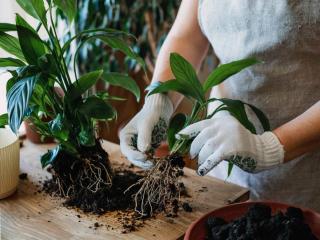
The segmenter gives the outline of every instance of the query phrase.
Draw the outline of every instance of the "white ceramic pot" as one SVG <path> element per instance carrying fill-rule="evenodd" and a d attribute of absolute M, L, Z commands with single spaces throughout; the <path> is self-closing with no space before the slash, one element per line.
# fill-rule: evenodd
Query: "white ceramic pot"
<path fill-rule="evenodd" d="M 20 150 L 20 146 L 18 137 L 10 130 L 5 128 L 0 130 L 0 199 L 7 197 L 15 192 L 17 188 L 19 179 L 19 170 Z"/>

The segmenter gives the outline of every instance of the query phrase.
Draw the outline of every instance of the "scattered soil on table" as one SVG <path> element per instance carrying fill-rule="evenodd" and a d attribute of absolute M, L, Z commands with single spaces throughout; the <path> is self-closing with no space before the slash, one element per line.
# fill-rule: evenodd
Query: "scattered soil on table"
<path fill-rule="evenodd" d="M 28 174 L 26 173 L 22 173 L 19 175 L 19 179 L 22 180 L 27 180 L 28 178 Z"/>
<path fill-rule="evenodd" d="M 146 172 L 145 176 L 132 186 L 129 188 L 130 192 L 133 188 L 138 188 L 138 191 L 134 191 L 135 209 L 140 215 L 149 217 L 156 213 L 163 212 L 165 213 L 167 217 L 176 217 L 180 204 L 179 200 L 182 193 L 186 192 L 184 185 L 180 180 L 184 173 L 182 170 L 185 164 L 182 156 L 176 155 L 170 155 L 163 158 L 150 157 L 149 160 L 154 162 L 154 167 Z"/>
<path fill-rule="evenodd" d="M 102 148 L 98 140 L 96 146 L 90 148 L 84 147 L 81 152 L 81 157 L 76 158 L 64 152 L 60 152 L 57 158 L 48 170 L 52 175 L 52 179 L 48 179 L 43 182 L 43 191 L 53 196 L 57 196 L 63 198 L 65 207 L 73 207 L 81 210 L 86 213 L 92 213 L 100 216 L 107 212 L 113 211 L 117 211 L 117 220 L 123 228 L 122 233 L 132 232 L 143 225 L 145 219 L 152 217 L 154 213 L 164 212 L 166 217 L 176 217 L 179 207 L 188 212 L 193 211 L 188 203 L 181 205 L 179 201 L 181 195 L 186 193 L 184 185 L 179 180 L 183 173 L 184 162 L 181 156 L 171 156 L 159 161 L 159 159 L 155 159 L 156 168 L 148 172 L 133 172 L 129 166 L 121 166 L 115 169 L 111 169 L 107 154 Z M 101 221 L 88 228 L 96 229 L 102 226 Z M 144 193 L 142 194 L 143 189 L 147 190 L 148 201 L 143 200 Z M 143 207 L 143 214 L 140 212 Z M 140 201 L 143 205 L 138 205 Z M 78 219 L 82 216 L 77 215 Z"/>
<path fill-rule="evenodd" d="M 182 204 L 182 206 L 183 210 L 187 212 L 192 212 L 193 210 L 189 203 L 185 202 Z"/>
<path fill-rule="evenodd" d="M 272 239 L 291 240 L 314 240 L 318 239 L 312 233 L 311 229 L 304 221 L 303 213 L 301 209 L 290 207 L 287 209 L 286 213 L 279 212 L 272 216 L 270 207 L 262 204 L 254 204 L 244 216 L 231 222 L 227 223 L 224 219 L 216 217 L 209 217 L 207 221 L 207 227 L 208 233 L 207 240 L 268 240 Z"/>
<path fill-rule="evenodd" d="M 118 169 L 111 170 L 110 164 L 108 159 L 108 155 L 102 148 L 99 142 L 92 148 L 83 148 L 81 154 L 81 158 L 76 158 L 65 153 L 60 154 L 57 159 L 48 170 L 52 174 L 52 178 L 43 182 L 43 190 L 53 196 L 65 198 L 64 205 L 68 207 L 74 207 L 82 210 L 83 212 L 101 215 L 108 211 L 129 210 L 134 209 L 134 201 L 132 196 L 139 188 L 139 184 L 127 191 L 125 191 L 143 177 L 139 174 L 122 167 Z M 134 219 L 140 217 L 139 214 L 131 215 L 133 228 L 138 220 Z M 125 229 L 128 229 L 128 221 L 119 219 Z M 80 219 L 80 214 L 76 216 Z M 96 229 L 97 225 L 92 227 Z"/>

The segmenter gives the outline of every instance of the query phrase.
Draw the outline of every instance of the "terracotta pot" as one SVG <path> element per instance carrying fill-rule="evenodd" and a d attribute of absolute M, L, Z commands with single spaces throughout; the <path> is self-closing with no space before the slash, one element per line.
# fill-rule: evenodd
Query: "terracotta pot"
<path fill-rule="evenodd" d="M 9 129 L 0 129 L 0 199 L 7 197 L 15 192 L 18 184 L 19 176 L 19 169 L 20 149 L 20 145 L 18 137 Z"/>
<path fill-rule="evenodd" d="M 47 143 L 53 143 L 54 141 L 54 139 L 53 138 L 49 138 L 47 137 L 42 140 L 41 141 L 41 137 L 39 133 L 35 131 L 34 127 L 30 121 L 26 120 L 27 121 L 24 121 L 26 131 L 26 135 L 27 139 L 28 139 L 32 142 L 36 144 Z"/>
<path fill-rule="evenodd" d="M 227 221 L 231 221 L 244 215 L 247 211 L 249 207 L 256 203 L 260 203 L 271 206 L 273 215 L 279 211 L 286 211 L 286 209 L 292 205 L 281 203 L 266 201 L 262 201 L 260 202 L 247 202 L 229 205 L 215 210 L 203 216 L 190 225 L 185 235 L 184 240 L 202 240 L 206 239 L 207 232 L 206 227 L 206 222 L 209 216 L 221 217 Z M 304 214 L 305 221 L 310 227 L 315 235 L 320 239 L 320 214 L 308 209 L 301 208 Z"/>

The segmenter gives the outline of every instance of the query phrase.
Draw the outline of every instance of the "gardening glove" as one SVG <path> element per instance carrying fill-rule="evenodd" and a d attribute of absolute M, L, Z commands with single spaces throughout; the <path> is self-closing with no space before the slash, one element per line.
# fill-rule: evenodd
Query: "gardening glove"
<path fill-rule="evenodd" d="M 221 162 L 221 161 L 226 160 L 236 165 L 246 172 L 255 173 L 272 168 L 282 163 L 284 159 L 284 149 L 276 135 L 269 131 L 265 132 L 261 135 L 254 134 L 241 125 L 241 123 L 231 115 L 220 116 L 198 122 L 187 127 L 177 134 L 177 138 L 186 137 L 191 138 L 195 137 L 191 145 L 190 154 L 191 158 L 194 158 L 198 156 L 198 174 L 202 176 L 206 174 Z"/>
<path fill-rule="evenodd" d="M 163 94 L 154 94 L 146 97 L 144 106 L 126 126 L 120 131 L 120 145 L 122 153 L 135 165 L 144 169 L 148 169 L 152 167 L 152 163 L 146 160 L 148 151 L 156 149 L 165 138 L 169 121 L 173 113 L 173 104 L 167 95 Z"/>

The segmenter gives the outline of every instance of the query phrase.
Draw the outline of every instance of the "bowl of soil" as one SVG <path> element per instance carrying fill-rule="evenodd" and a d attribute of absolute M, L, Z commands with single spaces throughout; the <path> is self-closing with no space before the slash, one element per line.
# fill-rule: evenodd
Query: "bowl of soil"
<path fill-rule="evenodd" d="M 190 225 L 185 235 L 184 240 L 221 240 L 226 239 L 230 240 L 237 239 L 253 239 L 257 240 L 274 239 L 294 239 L 305 240 L 320 239 L 320 214 L 308 209 L 299 208 L 288 204 L 265 201 L 263 202 L 247 202 L 229 205 L 215 210 L 203 216 Z"/>
<path fill-rule="evenodd" d="M 14 193 L 17 187 L 19 178 L 19 168 L 20 150 L 20 146 L 18 137 L 9 129 L 4 128 L 0 130 L 0 199 L 7 197 Z"/>

